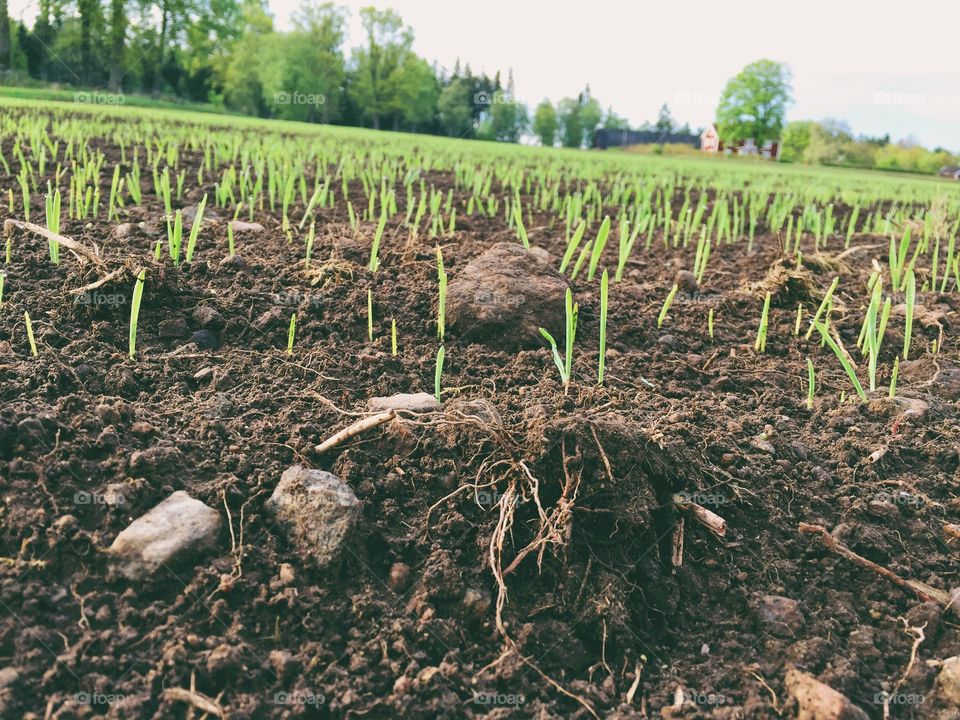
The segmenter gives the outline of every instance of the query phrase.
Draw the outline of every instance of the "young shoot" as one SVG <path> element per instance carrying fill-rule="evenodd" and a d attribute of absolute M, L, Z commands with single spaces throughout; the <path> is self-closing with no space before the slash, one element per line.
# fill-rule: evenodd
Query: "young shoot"
<path fill-rule="evenodd" d="M 603 384 L 605 365 L 606 341 L 606 335 L 608 311 L 608 293 L 609 279 L 607 270 L 605 269 L 601 278 L 600 301 L 600 326 L 599 330 L 600 336 L 598 370 L 598 386 Z"/>
<path fill-rule="evenodd" d="M 31 353 L 34 357 L 38 356 L 38 352 L 33 331 L 31 320 L 28 312 L 24 312 L 24 318 L 26 327 L 26 331 L 29 343 L 31 349 Z"/>
<path fill-rule="evenodd" d="M 771 294 L 768 290 L 765 297 L 759 326 L 755 343 L 755 350 L 761 352 L 765 352 L 767 333 L 769 321 L 769 314 Z"/>
<path fill-rule="evenodd" d="M 825 326 L 818 320 L 814 320 L 814 326 L 819 332 L 825 341 L 834 352 L 849 378 L 862 402 L 867 402 L 867 396 L 856 374 L 856 372 L 846 352 L 841 343 L 833 338 Z"/>
<path fill-rule="evenodd" d="M 398 353 L 397 336 L 397 329 L 396 320 L 392 318 L 391 323 L 391 356 L 396 357 Z"/>
<path fill-rule="evenodd" d="M 438 403 L 441 401 L 441 382 L 445 353 L 445 349 L 443 345 L 441 345 L 438 350 L 436 358 L 435 373 L 434 383 L 435 397 Z"/>
<path fill-rule="evenodd" d="M 573 346 L 577 323 L 578 305 L 572 302 L 572 291 L 568 288 L 566 292 L 565 303 L 566 318 L 565 357 L 561 358 L 555 339 L 545 328 L 540 327 L 539 332 L 549 343 L 552 351 L 554 362 L 558 369 L 566 391 L 571 378 Z"/>
<path fill-rule="evenodd" d="M 906 304 L 905 324 L 903 357 L 907 361 L 911 342 L 914 314 L 916 291 L 916 282 L 914 273 L 910 271 L 907 276 L 906 285 L 906 296 L 905 300 Z"/>
<path fill-rule="evenodd" d="M 678 284 L 675 283 L 666 297 L 657 320 L 657 329 L 661 328 L 674 299 L 678 291 Z"/>
<path fill-rule="evenodd" d="M 185 259 L 187 263 L 191 263 L 195 249 L 197 240 L 201 226 L 205 207 L 207 200 L 206 193 L 198 204 L 196 213 L 191 227 L 187 246 Z"/>
<path fill-rule="evenodd" d="M 387 218 L 386 213 L 382 213 L 376 230 L 371 248 L 370 259 L 368 265 L 369 272 L 376 272 L 379 267 L 378 253 Z"/>
<path fill-rule="evenodd" d="M 297 314 L 294 311 L 291 315 L 288 331 L 287 348 L 287 355 L 289 356 L 293 354 L 293 347 L 295 339 Z"/>
<path fill-rule="evenodd" d="M 372 289 L 368 288 L 367 299 L 367 320 L 368 340 L 373 343 L 373 302 Z"/>
<path fill-rule="evenodd" d="M 438 300 L 437 321 L 438 337 L 441 343 L 443 342 L 445 329 L 445 308 L 448 277 L 444 267 L 441 248 L 437 246 L 436 251 L 437 259 L 438 281 Z"/>
<path fill-rule="evenodd" d="M 891 374 L 891 379 L 888 394 L 888 398 L 894 398 L 896 395 L 896 390 L 899 368 L 899 356 L 895 356 L 894 362 Z"/>
<path fill-rule="evenodd" d="M 815 392 L 815 372 L 814 365 L 811 359 L 807 357 L 807 372 L 808 388 L 806 405 L 808 409 L 813 409 L 813 405 Z"/>
<path fill-rule="evenodd" d="M 141 269 L 138 275 L 132 295 L 129 334 L 129 358 L 134 358 L 136 350 L 136 340 L 138 321 L 145 279 L 146 273 L 146 269 Z"/>

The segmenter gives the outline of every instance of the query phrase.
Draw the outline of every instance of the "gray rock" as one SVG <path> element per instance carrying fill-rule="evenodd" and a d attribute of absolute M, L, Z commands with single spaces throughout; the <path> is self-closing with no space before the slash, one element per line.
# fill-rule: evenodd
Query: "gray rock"
<path fill-rule="evenodd" d="M 960 706 L 960 656 L 953 656 L 944 661 L 937 679 L 937 692 L 940 698 L 949 704 Z"/>
<path fill-rule="evenodd" d="M 181 317 L 162 320 L 159 325 L 159 336 L 164 339 L 177 338 L 181 338 L 187 335 L 188 329 L 185 319 Z"/>
<path fill-rule="evenodd" d="M 277 487 L 265 506 L 284 527 L 290 540 L 304 558 L 308 559 L 320 567 L 327 566 L 340 556 L 344 547 L 351 539 L 362 515 L 362 506 L 352 489 L 335 475 L 325 471 L 293 465 L 284 472 Z"/>
<path fill-rule="evenodd" d="M 0 689 L 6 688 L 14 684 L 19 679 L 19 673 L 14 667 L 7 667 L 0 670 Z"/>
<path fill-rule="evenodd" d="M 790 638 L 795 637 L 805 624 L 805 619 L 797 601 L 786 597 L 774 595 L 764 595 L 760 600 L 756 609 L 757 618 L 762 626 L 772 635 L 783 638 Z"/>
<path fill-rule="evenodd" d="M 192 312 L 192 318 L 194 323 L 201 328 L 216 331 L 222 330 L 225 326 L 225 321 L 221 314 L 213 307 L 209 305 L 200 305 Z"/>
<path fill-rule="evenodd" d="M 868 720 L 868 716 L 862 709 L 855 705 L 844 695 L 818 680 L 810 674 L 791 668 L 786 675 L 785 682 L 789 698 L 796 704 L 797 711 L 796 720 Z"/>
<path fill-rule="evenodd" d="M 151 576 L 164 566 L 173 566 L 194 557 L 216 544 L 221 524 L 220 514 L 202 502 L 191 497 L 185 491 L 176 491 L 165 500 L 137 519 L 119 534 L 107 551 L 111 558 L 114 571 L 131 580 L 142 580 Z"/>
<path fill-rule="evenodd" d="M 518 243 L 503 242 L 496 244 L 466 265 L 450 282 L 447 290 L 446 317 L 449 326 L 458 330 L 463 337 L 501 349 L 515 349 L 519 347 L 539 347 L 544 344 L 538 328 L 544 327 L 561 342 L 565 324 L 565 294 L 569 282 L 549 265 Z"/>
<path fill-rule="evenodd" d="M 410 394 L 401 393 L 389 396 L 371 398 L 368 402 L 368 409 L 373 412 L 382 412 L 390 410 L 404 410 L 414 412 L 425 412 L 435 410 L 440 407 L 434 395 L 424 392 Z"/>
<path fill-rule="evenodd" d="M 240 232 L 261 233 L 265 231 L 264 225 L 256 222 L 249 222 L 237 220 L 234 220 L 230 223 L 233 228 L 234 232 Z"/>

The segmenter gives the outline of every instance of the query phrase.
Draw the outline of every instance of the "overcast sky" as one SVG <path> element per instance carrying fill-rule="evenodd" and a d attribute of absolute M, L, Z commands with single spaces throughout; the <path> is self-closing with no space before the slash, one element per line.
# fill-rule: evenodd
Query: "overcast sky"
<path fill-rule="evenodd" d="M 748 63 L 764 57 L 787 63 L 793 72 L 795 103 L 789 110 L 789 119 L 845 119 L 855 132 L 877 135 L 889 132 L 894 140 L 912 136 L 924 144 L 960 150 L 960 3 L 955 0 L 803 0 L 730 0 L 726 2 L 639 2 L 635 0 L 595 0 L 579 4 L 540 0 L 485 0 L 479 3 L 450 0 L 384 0 L 378 7 L 393 7 L 414 30 L 417 53 L 450 69 L 458 57 L 478 71 L 514 70 L 518 98 L 533 106 L 546 96 L 554 102 L 590 84 L 594 97 L 636 125 L 655 118 L 660 105 L 666 101 L 677 120 L 701 127 L 712 120 L 717 100 L 726 81 Z M 280 29 L 286 29 L 300 0 L 268 0 Z M 347 50 L 362 42 L 357 11 L 372 0 L 345 0 L 352 16 Z M 10 0 L 11 15 L 33 17 L 29 0 Z"/>

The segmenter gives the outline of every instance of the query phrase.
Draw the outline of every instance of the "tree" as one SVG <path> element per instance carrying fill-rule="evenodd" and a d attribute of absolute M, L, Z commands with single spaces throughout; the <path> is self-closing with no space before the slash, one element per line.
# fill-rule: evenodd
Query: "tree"
<path fill-rule="evenodd" d="M 576 99 L 564 98 L 558 104 L 558 118 L 560 126 L 560 135 L 561 143 L 564 147 L 581 148 L 583 140 L 583 125 L 580 117 L 582 96 Z"/>
<path fill-rule="evenodd" d="M 542 145 L 546 147 L 553 147 L 556 141 L 559 124 L 556 110 L 548 99 L 544 99 L 536 108 L 533 123 L 533 132 L 539 139 Z"/>
<path fill-rule="evenodd" d="M 346 18 L 345 11 L 329 2 L 303 4 L 294 16 L 294 30 L 287 39 L 282 80 L 283 88 L 273 100 L 277 114 L 283 118 L 314 122 L 330 122 L 339 118 L 340 95 L 345 75 L 345 62 L 341 48 L 345 34 Z"/>
<path fill-rule="evenodd" d="M 630 129 L 628 120 L 616 114 L 610 106 L 606 112 L 605 116 L 602 123 L 604 128 L 623 130 L 628 130 Z"/>
<path fill-rule="evenodd" d="M 667 104 L 665 102 L 661 107 L 659 111 L 657 120 L 655 124 L 655 129 L 663 133 L 670 133 L 674 131 L 675 124 Z"/>
<path fill-rule="evenodd" d="M 603 111 L 599 102 L 590 96 L 590 90 L 589 85 L 585 89 L 580 114 L 580 121 L 582 126 L 583 136 L 582 143 L 587 147 L 592 147 L 596 130 L 600 123 L 603 116 Z"/>
<path fill-rule="evenodd" d="M 794 121 L 786 125 L 781 141 L 780 160 L 786 162 L 802 162 L 806 151 L 811 141 L 813 121 Z"/>
<path fill-rule="evenodd" d="M 453 137 L 467 137 L 472 131 L 474 126 L 473 109 L 471 100 L 473 91 L 469 81 L 460 77 L 453 77 L 447 86 L 441 90 L 438 100 L 438 117 L 443 134 Z"/>
<path fill-rule="evenodd" d="M 0 0 L 0 72 L 10 69 L 11 65 L 11 32 L 8 11 L 8 4 L 7 0 Z"/>
<path fill-rule="evenodd" d="M 125 10 L 125 0 L 111 0 L 109 47 L 109 87 L 112 92 L 117 93 L 121 91 L 122 68 L 123 64 L 126 35 L 128 22 Z"/>
<path fill-rule="evenodd" d="M 717 111 L 716 124 L 722 139 L 728 143 L 752 139 L 759 145 L 778 139 L 783 128 L 786 109 L 792 100 L 792 90 L 790 74 L 786 65 L 769 60 L 760 60 L 745 67 L 742 72 L 729 81 L 723 91 Z"/>
<path fill-rule="evenodd" d="M 484 138 L 505 142 L 517 143 L 529 124 L 527 108 L 516 100 L 514 82 L 511 69 L 508 76 L 508 81 L 506 92 L 497 92 L 493 98 L 488 117 L 480 133 Z"/>
<path fill-rule="evenodd" d="M 413 41 L 413 32 L 403 25 L 401 17 L 393 10 L 378 10 L 372 7 L 365 7 L 360 10 L 361 19 L 366 38 L 366 45 L 355 52 L 355 78 L 352 86 L 358 103 L 365 118 L 369 118 L 374 129 L 379 129 L 381 118 L 389 109 L 397 90 L 395 74 L 405 60 Z"/>
<path fill-rule="evenodd" d="M 438 89 L 436 77 L 433 70 L 427 61 L 409 52 L 393 77 L 394 89 L 390 110 L 394 113 L 397 123 L 401 120 L 406 123 L 411 131 L 416 131 L 419 126 L 428 124 L 433 120 L 437 105 Z"/>

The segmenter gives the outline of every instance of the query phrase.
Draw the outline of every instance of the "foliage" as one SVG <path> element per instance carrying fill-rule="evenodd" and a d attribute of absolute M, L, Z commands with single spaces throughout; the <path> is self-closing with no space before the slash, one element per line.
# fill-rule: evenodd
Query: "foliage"
<path fill-rule="evenodd" d="M 752 138 L 758 145 L 779 139 L 784 125 L 785 112 L 791 101 L 792 88 L 790 74 L 786 65 L 769 60 L 760 60 L 746 66 L 739 74 L 728 82 L 721 95 L 716 117 L 716 124 L 721 137 L 727 144 Z"/>

